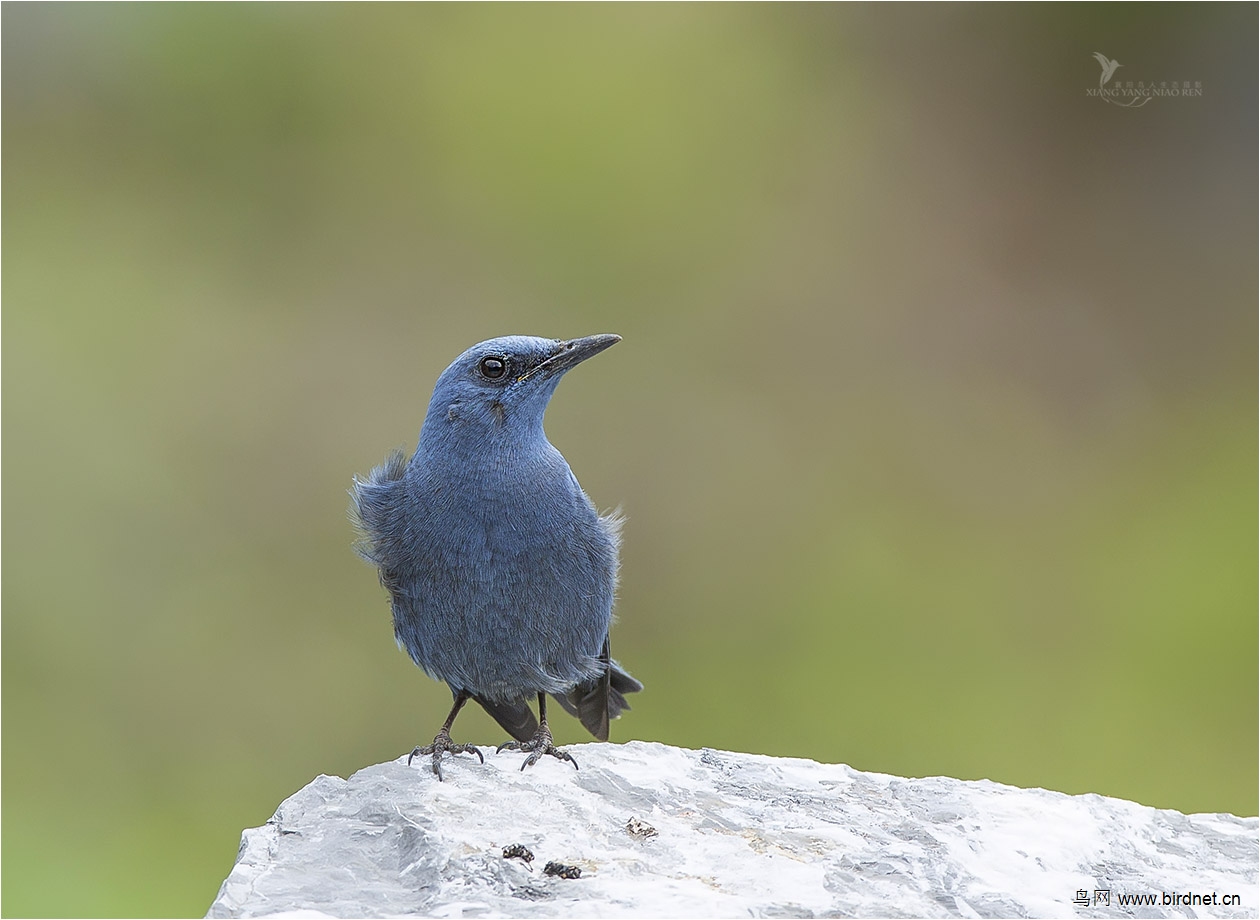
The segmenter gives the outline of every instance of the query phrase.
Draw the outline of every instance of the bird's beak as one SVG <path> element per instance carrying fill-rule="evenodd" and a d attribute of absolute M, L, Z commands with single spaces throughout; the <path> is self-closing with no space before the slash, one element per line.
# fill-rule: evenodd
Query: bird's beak
<path fill-rule="evenodd" d="M 549 376 L 561 374 L 581 362 L 597 354 L 621 341 L 621 336 L 613 334 L 600 334 L 570 340 L 557 342 L 552 355 L 520 378 L 522 380 L 538 372 L 542 372 Z"/>

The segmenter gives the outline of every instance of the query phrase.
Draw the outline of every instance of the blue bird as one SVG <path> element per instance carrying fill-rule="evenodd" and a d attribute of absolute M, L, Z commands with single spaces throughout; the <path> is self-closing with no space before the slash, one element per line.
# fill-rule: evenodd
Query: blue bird
<path fill-rule="evenodd" d="M 481 753 L 474 745 L 453 743 L 449 731 L 467 700 L 475 700 L 515 739 L 499 747 L 529 752 L 521 770 L 548 754 L 578 766 L 569 754 L 555 747 L 547 722 L 546 697 L 549 693 L 600 741 L 608 739 L 609 720 L 629 708 L 624 695 L 643 688 L 611 658 L 609 637 L 618 567 L 620 518 L 599 515 L 559 451 L 545 437 L 542 417 L 564 373 L 621 340 L 607 333 L 566 341 L 510 335 L 485 341 L 465 351 L 438 377 L 413 457 L 394 452 L 364 480 L 355 479 L 351 493 L 361 539 L 356 549 L 379 569 L 380 580 L 390 595 L 396 641 L 429 676 L 450 685 L 454 706 L 431 744 L 414 748 L 409 758 L 431 754 L 433 772 L 441 779 L 442 754 Z M 527 703 L 536 695 L 539 711 L 537 721 Z"/>

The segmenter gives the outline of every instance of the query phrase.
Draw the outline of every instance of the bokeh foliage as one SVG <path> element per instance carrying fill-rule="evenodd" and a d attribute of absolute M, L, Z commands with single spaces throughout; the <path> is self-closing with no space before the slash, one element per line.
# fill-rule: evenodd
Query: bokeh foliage
<path fill-rule="evenodd" d="M 615 653 L 647 686 L 613 736 L 800 756 L 904 775 L 943 774 L 1114 795 L 1187 811 L 1257 812 L 1256 8 L 1244 5 L 958 7 L 6 4 L 3 10 L 3 883 L 6 915 L 201 915 L 231 865 L 241 827 L 262 824 L 281 799 L 321 772 L 346 774 L 432 737 L 450 699 L 393 648 L 383 591 L 351 550 L 345 488 L 394 447 L 413 445 L 434 377 L 465 346 L 491 335 L 621 333 L 626 340 L 564 382 L 547 427 L 598 504 L 628 513 Z M 1098 49 L 1123 62 L 1120 78 L 1199 81 L 1204 94 L 1124 111 L 1091 98 Z M 467 710 L 456 735 L 490 745 L 502 739 L 489 718 Z M 575 722 L 561 719 L 558 738 L 583 741 Z"/>

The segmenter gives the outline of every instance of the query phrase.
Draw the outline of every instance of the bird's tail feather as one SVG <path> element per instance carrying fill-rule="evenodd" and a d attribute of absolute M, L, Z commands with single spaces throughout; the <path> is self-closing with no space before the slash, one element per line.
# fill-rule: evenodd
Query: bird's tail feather
<path fill-rule="evenodd" d="M 630 709 L 625 694 L 642 691 L 643 685 L 609 657 L 609 648 L 606 640 L 601 659 L 607 664 L 601 676 L 577 685 L 561 694 L 551 694 L 564 710 L 578 719 L 587 730 L 599 741 L 606 741 L 609 736 L 609 721 Z M 473 696 L 477 701 L 496 722 L 515 739 L 522 742 L 531 740 L 538 728 L 538 723 L 525 698 L 504 702 Z"/>
<path fill-rule="evenodd" d="M 597 740 L 604 741 L 608 740 L 610 719 L 618 717 L 622 712 L 631 709 L 624 694 L 641 691 L 644 685 L 620 668 L 618 663 L 607 658 L 607 645 L 604 656 L 608 663 L 602 676 L 574 687 L 562 695 L 553 696 L 566 711 L 577 718 Z"/>
<path fill-rule="evenodd" d="M 518 741 L 525 742 L 531 739 L 539 727 L 538 722 L 524 698 L 507 702 L 494 701 L 474 696 L 477 701 L 508 734 Z"/>

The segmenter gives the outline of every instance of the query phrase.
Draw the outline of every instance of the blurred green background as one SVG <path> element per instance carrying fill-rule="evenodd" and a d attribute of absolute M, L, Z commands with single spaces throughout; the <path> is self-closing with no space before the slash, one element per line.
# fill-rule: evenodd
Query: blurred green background
<path fill-rule="evenodd" d="M 201 915 L 232 865 L 242 827 L 263 824 L 281 800 L 321 772 L 345 775 L 431 739 L 451 699 L 394 648 L 386 600 L 373 571 L 352 554 L 346 488 L 394 447 L 413 447 L 435 376 L 466 346 L 495 334 L 621 334 L 626 341 L 565 380 L 547 428 L 598 505 L 628 513 L 614 652 L 647 686 L 613 736 L 811 758 L 901 775 L 946 775 L 1117 796 L 1180 810 L 1257 814 L 1257 9 L 1253 6 L 817 6 L 3 5 L 3 909 L 6 915 Z M 1095 50 L 1121 61 L 1118 79 L 1198 82 L 1203 94 L 1123 110 L 1085 94 L 1099 84 Z M 467 710 L 456 735 L 491 745 L 503 735 L 483 713 Z M 560 718 L 560 740 L 585 740 L 574 719 Z"/>

